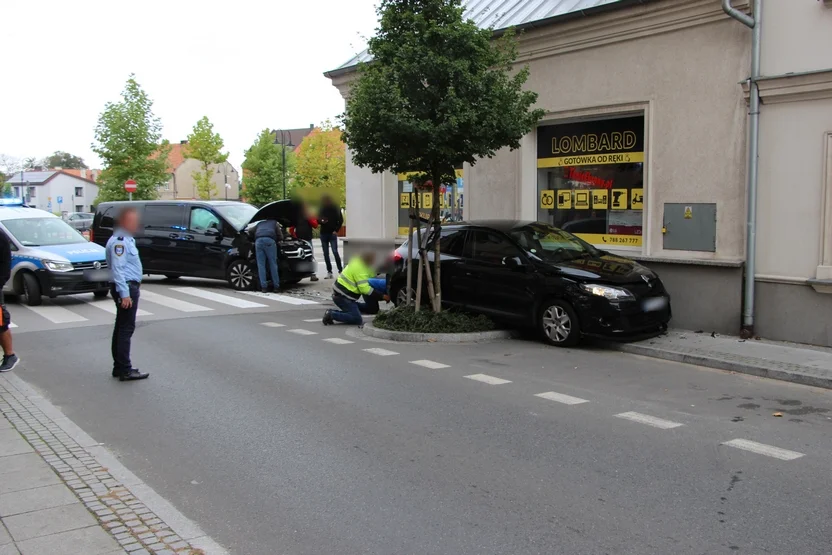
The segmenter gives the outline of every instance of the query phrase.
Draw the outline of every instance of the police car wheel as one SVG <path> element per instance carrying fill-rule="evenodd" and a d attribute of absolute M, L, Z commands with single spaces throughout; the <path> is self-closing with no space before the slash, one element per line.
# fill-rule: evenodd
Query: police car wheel
<path fill-rule="evenodd" d="M 109 289 L 101 289 L 94 291 L 94 297 L 98 298 L 102 298 L 106 297 L 109 293 Z"/>
<path fill-rule="evenodd" d="M 23 292 L 27 306 L 38 306 L 42 304 L 42 298 L 40 285 L 37 279 L 33 274 L 26 273 L 22 276 Z"/>
<path fill-rule="evenodd" d="M 255 278 L 253 265 L 243 260 L 238 260 L 230 263 L 227 273 L 227 278 L 230 285 L 234 290 L 241 291 L 249 290 L 253 289 Z"/>

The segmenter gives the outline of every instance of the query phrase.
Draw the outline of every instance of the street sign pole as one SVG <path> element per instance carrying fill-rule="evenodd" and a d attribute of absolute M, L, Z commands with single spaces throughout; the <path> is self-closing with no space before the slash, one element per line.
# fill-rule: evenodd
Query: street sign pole
<path fill-rule="evenodd" d="M 130 192 L 129 195 L 129 201 L 132 201 L 132 192 Z"/>

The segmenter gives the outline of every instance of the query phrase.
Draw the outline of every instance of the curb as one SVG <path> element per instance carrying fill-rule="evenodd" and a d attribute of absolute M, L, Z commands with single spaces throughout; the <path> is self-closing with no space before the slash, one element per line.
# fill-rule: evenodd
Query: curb
<path fill-rule="evenodd" d="M 692 352 L 656 348 L 635 343 L 629 344 L 623 344 L 604 342 L 602 346 L 608 349 L 638 355 L 701 366 L 805 385 L 828 389 L 832 389 L 832 372 L 825 372 L 808 367 L 797 365 L 790 365 L 779 363 L 775 364 L 763 359 L 754 359 L 754 364 L 747 361 L 733 360 L 727 357 L 708 356 Z"/>
<path fill-rule="evenodd" d="M 446 343 L 473 343 L 514 338 L 514 333 L 508 330 L 496 330 L 483 332 L 463 333 L 431 333 L 405 332 L 379 329 L 373 326 L 371 322 L 366 322 L 363 327 L 362 330 L 365 335 L 379 339 L 403 342 L 423 342 Z"/>

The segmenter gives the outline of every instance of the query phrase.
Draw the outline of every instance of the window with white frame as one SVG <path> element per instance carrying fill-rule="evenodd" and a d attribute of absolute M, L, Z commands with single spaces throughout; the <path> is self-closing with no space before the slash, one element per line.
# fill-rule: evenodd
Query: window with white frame
<path fill-rule="evenodd" d="M 78 197 L 83 197 L 83 187 L 75 187 L 75 196 Z"/>

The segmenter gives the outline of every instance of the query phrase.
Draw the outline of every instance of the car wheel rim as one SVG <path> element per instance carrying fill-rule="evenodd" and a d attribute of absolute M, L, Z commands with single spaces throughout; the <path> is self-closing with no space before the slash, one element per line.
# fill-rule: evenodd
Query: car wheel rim
<path fill-rule="evenodd" d="M 561 306 L 551 306 L 544 312 L 543 321 L 544 331 L 552 341 L 559 343 L 566 341 L 570 335 L 572 330 L 572 323 L 570 318 L 566 311 Z"/>
<path fill-rule="evenodd" d="M 247 265 L 241 264 L 235 264 L 231 269 L 230 275 L 232 284 L 237 288 L 244 289 L 250 285 L 252 280 L 252 274 L 250 269 Z"/>
<path fill-rule="evenodd" d="M 398 304 L 403 306 L 407 304 L 408 296 L 407 289 L 402 289 L 398 292 L 398 296 L 397 300 Z M 415 293 L 411 291 L 411 299 L 415 299 Z"/>

